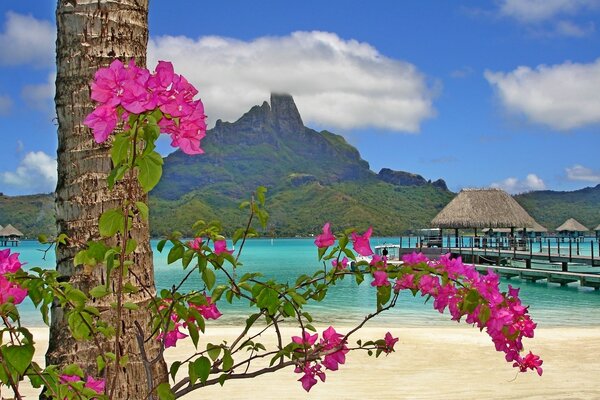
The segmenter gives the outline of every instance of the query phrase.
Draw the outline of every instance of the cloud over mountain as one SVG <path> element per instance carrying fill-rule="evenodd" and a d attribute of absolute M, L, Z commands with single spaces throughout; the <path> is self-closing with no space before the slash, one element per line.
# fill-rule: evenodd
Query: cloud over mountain
<path fill-rule="evenodd" d="M 367 127 L 414 133 L 419 131 L 421 123 L 435 114 L 432 102 L 438 85 L 427 82 L 426 76 L 410 63 L 385 57 L 371 45 L 353 40 L 345 40 L 333 33 L 313 31 L 309 32 L 295 32 L 287 36 L 259 38 L 249 41 L 213 36 L 197 38 L 163 36 L 151 38 L 149 45 L 149 66 L 153 68 L 158 60 L 171 60 L 176 66 L 176 71 L 184 75 L 197 86 L 205 103 L 210 122 L 214 123 L 217 119 L 232 120 L 274 91 L 292 93 L 306 122 L 333 128 L 349 129 Z"/>

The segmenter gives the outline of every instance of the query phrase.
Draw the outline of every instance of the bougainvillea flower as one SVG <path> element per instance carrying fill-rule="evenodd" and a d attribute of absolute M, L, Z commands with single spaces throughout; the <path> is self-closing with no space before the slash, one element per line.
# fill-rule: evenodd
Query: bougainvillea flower
<path fill-rule="evenodd" d="M 389 353 L 394 351 L 394 346 L 399 340 L 399 338 L 394 338 L 390 332 L 387 332 L 384 337 L 385 345 L 384 353 Z"/>
<path fill-rule="evenodd" d="M 62 374 L 64 375 L 60 375 L 59 378 L 60 383 L 64 384 L 68 382 L 76 382 L 81 381 L 81 377 L 80 377 L 77 375 L 70 375 Z"/>
<path fill-rule="evenodd" d="M 427 261 L 429 261 L 427 257 L 421 253 L 411 252 L 413 253 L 408 253 L 403 255 L 402 257 L 402 261 L 407 264 L 413 265 L 421 263 L 427 263 Z"/>
<path fill-rule="evenodd" d="M 321 371 L 321 365 L 315 362 L 312 366 L 308 362 L 302 367 L 296 367 L 295 372 L 298 373 L 305 373 L 298 381 L 302 382 L 302 387 L 308 392 L 318 382 L 315 376 L 318 376 L 321 381 L 324 382 L 326 378 L 325 373 Z"/>
<path fill-rule="evenodd" d="M 334 328 L 331 326 L 323 332 L 320 344 L 325 351 L 340 348 L 336 351 L 325 355 L 322 365 L 328 369 L 334 371 L 338 369 L 340 364 L 344 364 L 346 359 L 345 355 L 349 352 L 347 345 L 343 341 L 344 335 L 337 333 Z"/>
<path fill-rule="evenodd" d="M 194 250 L 198 251 L 201 250 L 203 241 L 203 238 L 199 237 L 197 237 L 190 241 L 188 243 L 189 247 Z"/>
<path fill-rule="evenodd" d="M 346 269 L 348 265 L 348 261 L 349 261 L 347 257 L 344 257 L 339 263 L 337 259 L 332 260 L 332 266 L 338 270 L 342 270 Z"/>
<path fill-rule="evenodd" d="M 217 308 L 216 304 L 212 302 L 211 296 L 205 296 L 206 298 L 207 304 L 198 305 L 194 304 L 190 304 L 190 306 L 196 308 L 205 319 L 211 319 L 215 320 L 219 318 L 222 314 Z"/>
<path fill-rule="evenodd" d="M 106 141 L 111 132 L 113 132 L 117 124 L 117 114 L 114 108 L 109 105 L 100 105 L 93 112 L 86 117 L 83 123 L 87 126 L 92 129 L 96 143 L 101 143 Z"/>
<path fill-rule="evenodd" d="M 27 295 L 28 291 L 17 284 L 8 280 L 4 275 L 0 275 L 0 304 L 3 304 L 9 302 L 16 305 L 21 303 Z"/>
<path fill-rule="evenodd" d="M 394 291 L 397 292 L 404 289 L 414 289 L 416 286 L 414 281 L 415 275 L 413 274 L 406 274 L 396 280 L 394 287 Z"/>
<path fill-rule="evenodd" d="M 227 244 L 225 240 L 216 240 L 214 243 L 214 253 L 218 255 L 223 253 L 227 253 L 232 254 L 234 250 L 228 250 L 227 248 Z"/>
<path fill-rule="evenodd" d="M 539 376 L 543 375 L 543 370 L 541 366 L 543 363 L 539 356 L 535 355 L 530 351 L 524 358 L 520 358 L 512 365 L 519 368 L 521 372 L 525 372 L 528 369 L 535 369 Z"/>
<path fill-rule="evenodd" d="M 18 259 L 20 253 L 11 253 L 10 249 L 6 249 L 4 250 L 0 250 L 0 274 L 9 273 L 13 273 L 19 270 L 23 264 Z"/>
<path fill-rule="evenodd" d="M 157 340 L 162 341 L 164 340 L 164 344 L 165 348 L 175 347 L 177 340 L 182 339 L 189 336 L 179 331 L 179 328 L 183 325 L 180 323 L 175 323 L 174 328 L 166 333 L 162 332 L 157 336 Z"/>
<path fill-rule="evenodd" d="M 101 394 L 104 392 L 105 386 L 105 380 L 101 378 L 99 379 L 95 379 L 91 376 L 88 376 L 85 385 L 86 388 L 89 388 L 95 391 L 96 393 Z"/>
<path fill-rule="evenodd" d="M 335 236 L 332 233 L 330 228 L 330 224 L 328 221 L 323 227 L 323 233 L 317 236 L 314 242 L 317 247 L 321 248 L 325 248 L 330 246 L 334 244 L 335 240 Z"/>
<path fill-rule="evenodd" d="M 356 252 L 362 256 L 370 256 L 374 253 L 370 247 L 370 242 L 369 244 L 370 237 L 372 233 L 372 227 L 368 227 L 370 228 L 362 235 L 358 235 L 356 232 L 352 232 L 353 247 Z"/>
<path fill-rule="evenodd" d="M 310 333 L 306 330 L 302 332 L 303 337 L 295 336 L 292 337 L 292 341 L 297 344 L 306 346 L 307 347 L 312 346 L 316 341 L 318 337 L 318 334 L 310 335 Z"/>
<path fill-rule="evenodd" d="M 376 287 L 383 286 L 390 286 L 390 282 L 389 282 L 387 273 L 386 272 L 382 270 L 378 270 L 373 273 L 374 279 L 373 283 L 372 281 L 370 285 Z"/>

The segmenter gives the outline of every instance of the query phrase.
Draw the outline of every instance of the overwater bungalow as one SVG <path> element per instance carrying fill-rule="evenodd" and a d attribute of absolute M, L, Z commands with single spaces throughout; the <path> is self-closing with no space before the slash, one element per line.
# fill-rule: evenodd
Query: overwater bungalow
<path fill-rule="evenodd" d="M 548 229 L 543 226 L 536 221 L 535 221 L 534 226 L 530 228 L 519 228 L 515 229 L 514 233 L 518 236 L 523 237 L 527 237 L 532 239 L 542 237 L 548 232 Z M 511 230 L 510 228 L 498 228 L 494 229 L 490 228 L 484 228 L 483 232 L 492 237 L 509 237 Z"/>
<path fill-rule="evenodd" d="M 567 237 L 575 237 L 585 236 L 583 235 L 590 230 L 585 226 L 573 218 L 570 218 L 563 223 L 563 224 L 556 228 L 556 232 L 558 232 L 560 236 Z"/>
<path fill-rule="evenodd" d="M 596 237 L 596 238 L 600 240 L 600 224 L 594 229 Z"/>
<path fill-rule="evenodd" d="M 18 246 L 20 240 L 24 235 L 17 229 L 10 224 L 9 224 L 1 229 L 0 230 L 0 244 L 3 246 Z"/>
<path fill-rule="evenodd" d="M 455 234 L 455 244 L 459 243 L 459 229 L 474 229 L 474 243 L 477 247 L 483 243 L 483 239 L 478 236 L 478 229 L 490 228 L 495 229 L 509 228 L 510 236 L 514 236 L 515 229 L 520 228 L 530 229 L 534 227 L 536 222 L 510 195 L 501 189 L 489 188 L 485 189 L 463 189 L 457 195 L 431 222 L 431 226 L 443 229 L 453 229 Z"/>

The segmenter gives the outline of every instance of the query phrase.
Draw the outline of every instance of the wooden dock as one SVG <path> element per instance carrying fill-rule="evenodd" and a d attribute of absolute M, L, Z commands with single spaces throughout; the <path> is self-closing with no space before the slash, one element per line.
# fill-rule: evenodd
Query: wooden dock
<path fill-rule="evenodd" d="M 571 253 L 564 253 L 560 254 L 549 252 L 534 252 L 526 250 L 470 247 L 471 248 L 457 247 L 444 248 L 444 251 L 461 256 L 470 256 L 473 262 L 477 264 L 481 258 L 488 260 L 494 260 L 497 265 L 501 265 L 501 260 L 506 259 L 525 261 L 527 268 L 531 268 L 531 261 L 543 261 L 549 263 L 560 263 L 563 272 L 568 272 L 568 264 L 573 263 L 595 267 L 600 267 L 600 260 L 598 255 L 579 255 Z"/>
<path fill-rule="evenodd" d="M 534 282 L 545 280 L 550 283 L 556 283 L 564 286 L 573 282 L 578 282 L 583 287 L 590 287 L 600 291 L 600 274 L 592 274 L 557 271 L 553 271 L 538 269 L 528 269 L 515 267 L 511 267 L 491 265 L 474 265 L 478 271 L 483 272 L 492 269 L 502 276 L 509 279 L 515 277 Z"/>

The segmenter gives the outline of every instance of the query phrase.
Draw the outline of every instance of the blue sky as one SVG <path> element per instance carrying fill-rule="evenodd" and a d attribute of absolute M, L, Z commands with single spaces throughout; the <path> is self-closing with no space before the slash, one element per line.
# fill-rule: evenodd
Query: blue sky
<path fill-rule="evenodd" d="M 466 187 L 501 187 L 513 193 L 535 190 L 572 190 L 600 184 L 600 0 L 394 1 L 308 0 L 292 2 L 272 0 L 256 2 L 236 1 L 152 0 L 150 6 L 149 68 L 160 59 L 173 61 L 176 71 L 188 77 L 200 91 L 211 125 L 218 119 L 234 121 L 253 105 L 267 101 L 271 91 L 292 93 L 306 125 L 317 130 L 326 129 L 342 135 L 357 148 L 376 173 L 384 167 L 418 173 L 431 180 L 443 178 L 454 192 Z M 56 127 L 53 108 L 54 82 L 55 1 L 1 1 L 0 6 L 0 124 L 3 144 L 0 148 L 0 192 L 11 195 L 53 191 L 56 179 Z"/>

